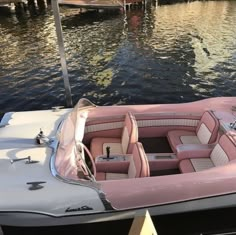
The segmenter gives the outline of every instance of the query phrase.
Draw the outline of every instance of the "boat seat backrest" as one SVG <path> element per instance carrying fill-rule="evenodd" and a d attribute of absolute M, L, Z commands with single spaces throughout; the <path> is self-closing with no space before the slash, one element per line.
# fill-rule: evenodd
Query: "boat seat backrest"
<path fill-rule="evenodd" d="M 128 173 L 128 178 L 149 177 L 147 176 L 150 176 L 150 172 L 148 160 L 142 144 L 139 142 L 137 142 L 133 147 L 132 157 L 131 158 Z"/>
<path fill-rule="evenodd" d="M 219 125 L 219 123 L 215 116 L 214 116 L 212 112 L 208 111 L 206 111 L 201 118 L 196 129 L 196 133 L 199 140 L 202 144 L 206 144 L 211 143 L 216 139 L 218 131 Z"/>
<path fill-rule="evenodd" d="M 125 117 L 123 131 L 122 130 L 121 142 L 123 153 L 127 153 L 132 151 L 133 145 L 135 143 L 138 141 L 138 129 L 137 125 L 136 120 L 132 113 L 128 112 Z"/>
<path fill-rule="evenodd" d="M 236 147 L 232 141 L 231 141 L 229 136 L 223 135 L 220 139 L 218 144 L 215 146 L 210 155 L 210 158 L 214 165 L 215 166 L 219 166 L 227 164 L 229 161 L 234 160 L 236 159 Z"/>
<path fill-rule="evenodd" d="M 138 126 L 136 120 L 134 116 L 131 112 L 127 112 L 129 113 L 126 113 L 122 128 L 120 137 L 104 137 L 100 136 L 93 138 L 92 138 L 90 146 L 90 151 L 93 157 L 95 158 L 98 156 L 102 155 L 106 155 L 106 150 L 108 146 L 110 149 L 110 154 L 131 154 L 132 152 L 133 146 L 138 140 Z"/>

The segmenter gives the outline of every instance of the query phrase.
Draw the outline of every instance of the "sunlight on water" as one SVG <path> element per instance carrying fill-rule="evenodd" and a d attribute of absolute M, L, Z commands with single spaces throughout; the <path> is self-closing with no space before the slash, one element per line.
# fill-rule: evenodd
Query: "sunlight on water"
<path fill-rule="evenodd" d="M 224 78 L 229 79 L 233 76 L 235 77 L 235 66 L 236 40 L 235 42 L 236 28 L 232 26 L 236 21 L 236 10 L 230 2 L 207 2 L 203 4 L 199 4 L 199 2 L 193 2 L 195 3 L 188 4 L 183 9 L 182 4 L 178 4 L 171 6 L 166 6 L 154 11 L 155 21 L 155 27 L 153 31 L 153 36 L 148 44 L 153 46 L 155 50 L 164 52 L 162 44 L 156 43 L 162 41 L 168 48 L 168 56 L 159 58 L 169 60 L 172 53 L 175 53 L 177 48 L 181 48 L 181 42 L 184 49 L 179 55 L 179 59 L 184 58 L 186 50 L 192 53 L 194 57 L 190 58 L 192 67 L 195 73 L 194 82 L 189 84 L 193 89 L 195 94 L 208 93 L 211 97 L 211 91 L 214 91 L 214 79 Z M 170 7 L 171 11 L 176 13 L 170 15 Z M 230 94 L 235 96 L 235 93 Z"/>
<path fill-rule="evenodd" d="M 208 97 L 236 95 L 236 1 L 209 1 L 157 6 L 149 2 L 146 8 L 137 8 L 127 11 L 127 17 L 121 12 L 81 12 L 77 9 L 61 8 L 62 22 L 70 82 L 74 103 L 81 97 L 86 97 L 97 104 L 115 104 L 172 103 L 193 101 Z M 0 75 L 1 111 L 41 109 L 64 104 L 64 87 L 62 78 L 52 11 L 48 7 L 46 11 L 35 14 L 28 12 L 22 14 L 0 15 Z"/>

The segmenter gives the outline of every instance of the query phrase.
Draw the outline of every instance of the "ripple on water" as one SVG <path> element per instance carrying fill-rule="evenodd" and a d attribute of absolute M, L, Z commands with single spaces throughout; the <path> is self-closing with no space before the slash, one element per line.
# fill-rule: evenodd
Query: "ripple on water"
<path fill-rule="evenodd" d="M 122 12 L 85 12 L 79 13 L 78 9 L 69 9 L 61 8 L 62 22 L 70 82 L 74 103 L 81 97 L 86 97 L 99 104 L 175 103 L 192 101 L 208 97 L 236 95 L 236 27 L 236 1 L 209 1 L 178 4 L 154 7 L 149 3 L 146 9 L 133 9 L 127 12 L 127 18 Z M 65 104 L 63 81 L 61 77 L 60 61 L 52 12 L 49 7 L 44 13 L 19 15 L 0 16 L 0 88 L 1 98 L 0 103 L 2 111 L 39 109 L 48 108 L 55 105 L 61 105 Z"/>

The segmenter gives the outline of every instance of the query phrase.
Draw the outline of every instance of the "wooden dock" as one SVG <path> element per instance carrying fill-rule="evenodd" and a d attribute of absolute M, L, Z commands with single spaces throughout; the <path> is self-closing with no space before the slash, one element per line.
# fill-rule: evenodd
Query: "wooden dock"
<path fill-rule="evenodd" d="M 0 6 L 5 4 L 18 3 L 22 3 L 26 1 L 23 0 L 0 0 Z"/>
<path fill-rule="evenodd" d="M 129 7 L 133 5 L 142 4 L 143 4 L 145 0 L 58 0 L 58 4 L 62 6 L 74 7 L 88 9 L 86 10 L 93 9 L 98 9 L 96 10 L 103 9 L 119 9 Z M 52 1 L 48 0 L 0 0 L 0 7 L 3 6 L 8 6 L 10 7 L 12 3 L 19 11 L 21 8 L 26 10 L 29 5 L 42 6 L 46 7 L 46 5 L 50 5 Z"/>
<path fill-rule="evenodd" d="M 95 9 L 110 8 L 112 9 L 117 8 L 121 8 L 124 6 L 124 2 L 121 0 L 58 0 L 58 3 L 61 5 L 76 6 L 82 8 Z"/>
<path fill-rule="evenodd" d="M 152 220 L 150 215 L 148 211 L 146 211 L 145 214 L 142 213 L 135 216 L 128 235 L 158 235 Z"/>

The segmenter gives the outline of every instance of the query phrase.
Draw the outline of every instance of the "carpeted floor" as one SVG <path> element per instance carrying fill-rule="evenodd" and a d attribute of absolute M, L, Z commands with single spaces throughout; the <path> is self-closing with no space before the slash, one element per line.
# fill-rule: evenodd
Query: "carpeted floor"
<path fill-rule="evenodd" d="M 144 149 L 146 153 L 172 153 L 172 151 L 170 147 L 169 143 L 166 137 L 154 137 L 150 138 L 139 138 L 139 143 L 140 141 L 143 145 Z"/>

